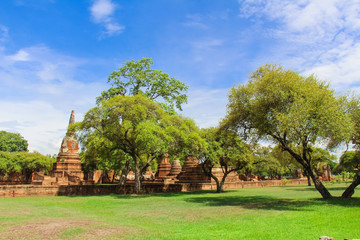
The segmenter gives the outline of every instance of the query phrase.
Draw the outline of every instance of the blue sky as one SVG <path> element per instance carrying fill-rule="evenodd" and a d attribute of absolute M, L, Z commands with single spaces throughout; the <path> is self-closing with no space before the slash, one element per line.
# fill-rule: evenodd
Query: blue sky
<path fill-rule="evenodd" d="M 321 79 L 329 81 L 338 94 L 349 90 L 358 91 L 360 84 L 360 1 L 326 0 L 238 0 L 150 0 L 144 1 L 130 0 L 9 0 L 0 2 L 0 130 L 21 133 L 29 142 L 29 148 L 45 154 L 56 154 L 65 133 L 71 110 L 75 110 L 77 121 L 81 120 L 84 113 L 95 105 L 95 98 L 108 87 L 107 76 L 126 61 L 150 57 L 154 62 L 153 68 L 166 72 L 189 85 L 188 104 L 184 106 L 183 115 L 193 118 L 200 127 L 214 126 L 225 115 L 228 90 L 233 86 L 246 82 L 249 73 L 264 63 L 278 63 L 306 75 L 314 73 Z"/>

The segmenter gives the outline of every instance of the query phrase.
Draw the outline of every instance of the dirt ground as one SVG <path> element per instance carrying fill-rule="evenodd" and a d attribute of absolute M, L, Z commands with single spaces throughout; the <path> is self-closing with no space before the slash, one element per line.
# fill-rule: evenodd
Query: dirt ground
<path fill-rule="evenodd" d="M 9 239 L 13 240 L 24 239 L 96 239 L 120 238 L 119 239 L 123 238 L 123 235 L 131 230 L 129 227 L 120 228 L 110 227 L 106 224 L 101 222 L 72 220 L 59 218 L 47 218 L 36 221 L 38 222 L 27 223 L 16 226 L 4 226 L 3 231 L 0 237 L 1 240 Z"/>

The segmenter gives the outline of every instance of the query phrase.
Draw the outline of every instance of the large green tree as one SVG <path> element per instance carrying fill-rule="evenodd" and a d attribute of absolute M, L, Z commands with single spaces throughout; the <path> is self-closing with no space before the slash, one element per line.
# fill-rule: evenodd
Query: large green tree
<path fill-rule="evenodd" d="M 18 133 L 12 133 L 4 131 L 0 131 L 0 151 L 9 152 L 15 152 L 28 151 L 28 142 Z"/>
<path fill-rule="evenodd" d="M 175 78 L 168 76 L 170 75 L 159 70 L 152 69 L 153 61 L 149 58 L 143 58 L 138 61 L 131 60 L 124 63 L 119 69 L 112 72 L 107 80 L 112 86 L 109 90 L 103 91 L 101 95 L 97 100 L 99 102 L 105 99 L 109 99 L 118 95 L 124 95 L 133 96 L 139 94 L 143 95 L 154 101 L 158 101 L 167 112 L 174 113 L 176 108 L 182 110 L 181 105 L 187 102 L 187 96 L 185 93 L 187 92 L 188 86 Z"/>
<path fill-rule="evenodd" d="M 102 158 L 110 156 L 110 158 L 125 161 L 131 160 L 130 164 L 135 172 L 135 181 L 134 192 L 139 193 L 141 186 L 141 177 L 150 165 L 153 160 L 161 158 L 166 153 L 170 153 L 184 155 L 184 151 L 190 155 L 193 148 L 194 151 L 201 146 L 197 140 L 202 139 L 196 135 L 196 127 L 192 121 L 176 115 L 168 115 L 159 104 L 154 102 L 143 95 L 139 94 L 135 96 L 115 96 L 106 101 L 102 101 L 95 107 L 91 109 L 86 113 L 83 121 L 74 125 L 79 131 L 79 140 L 82 144 L 84 153 L 88 150 L 98 152 L 89 154 L 88 156 Z M 182 151 L 176 150 L 181 146 Z"/>
<path fill-rule="evenodd" d="M 201 155 L 203 161 L 202 165 L 204 170 L 216 183 L 217 188 L 217 192 L 223 192 L 223 186 L 228 175 L 232 172 L 238 171 L 251 163 L 252 159 L 248 145 L 243 142 L 236 132 L 226 129 L 218 127 L 210 127 L 212 128 L 202 129 L 201 131 L 202 137 L 205 139 L 206 143 L 205 147 Z M 221 177 L 214 174 L 212 171 L 214 167 L 220 167 L 222 171 L 222 175 Z"/>
<path fill-rule="evenodd" d="M 316 188 L 324 199 L 332 197 L 329 192 L 320 180 L 313 167 L 312 151 L 316 143 L 320 141 L 327 144 L 328 147 L 333 147 L 349 138 L 349 136 L 353 129 L 352 122 L 346 111 L 347 107 L 344 103 L 343 99 L 335 96 L 334 91 L 330 89 L 328 84 L 319 80 L 313 75 L 306 77 L 300 75 L 296 72 L 291 70 L 287 70 L 278 65 L 265 65 L 260 67 L 250 75 L 250 79 L 247 84 L 242 84 L 232 89 L 229 96 L 228 113 L 226 118 L 227 124 L 241 131 L 249 131 L 260 138 L 272 141 L 280 145 L 283 150 L 288 152 L 303 168 L 310 176 L 313 181 Z"/>

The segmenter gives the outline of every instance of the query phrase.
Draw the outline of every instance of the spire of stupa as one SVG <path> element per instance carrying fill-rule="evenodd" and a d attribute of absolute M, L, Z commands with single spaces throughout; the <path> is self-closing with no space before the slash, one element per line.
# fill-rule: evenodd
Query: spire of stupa
<path fill-rule="evenodd" d="M 75 123 L 75 112 L 76 111 L 72 110 L 69 121 L 69 126 L 74 123 Z"/>

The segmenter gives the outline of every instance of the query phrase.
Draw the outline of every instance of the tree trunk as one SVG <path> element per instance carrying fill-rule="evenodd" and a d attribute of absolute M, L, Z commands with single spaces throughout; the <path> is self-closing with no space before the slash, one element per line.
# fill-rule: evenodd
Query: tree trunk
<path fill-rule="evenodd" d="M 227 171 L 229 172 L 225 172 L 223 177 L 222 178 L 222 179 L 218 188 L 217 191 L 217 192 L 221 193 L 219 192 L 224 192 L 223 188 L 227 175 L 231 172 Z"/>
<path fill-rule="evenodd" d="M 129 170 L 130 161 L 127 161 L 125 164 L 125 165 L 121 171 L 120 182 L 119 180 L 119 185 L 124 185 L 126 183 L 127 177 Z"/>
<path fill-rule="evenodd" d="M 219 193 L 222 191 L 222 186 L 221 186 L 219 181 L 217 177 L 216 176 L 212 174 L 212 170 L 213 166 L 209 167 L 209 169 L 205 167 L 206 164 L 206 160 L 202 165 L 202 167 L 205 173 L 211 177 L 216 182 L 216 186 L 217 188 L 216 192 Z"/>
<path fill-rule="evenodd" d="M 330 193 L 322 183 L 317 175 L 313 173 L 309 165 L 306 169 L 306 171 L 313 181 L 316 189 L 317 189 L 324 199 L 332 198 L 332 195 Z"/>
<path fill-rule="evenodd" d="M 313 185 L 311 183 L 311 179 L 310 175 L 304 167 L 304 174 L 306 175 L 308 182 L 308 186 L 309 186 Z"/>
<path fill-rule="evenodd" d="M 219 193 L 223 192 L 223 188 L 222 190 L 223 184 L 219 182 L 218 178 L 213 175 L 215 177 L 211 177 L 215 180 L 216 184 L 216 188 L 217 186 L 216 192 Z"/>
<path fill-rule="evenodd" d="M 136 159 L 135 162 L 135 180 L 134 189 L 134 193 L 137 194 L 140 192 L 141 186 L 141 172 L 139 166 L 138 160 L 135 158 Z"/>
<path fill-rule="evenodd" d="M 355 179 L 350 185 L 343 193 L 341 197 L 344 198 L 351 198 L 351 197 L 354 193 L 355 188 L 360 184 L 360 175 L 357 175 L 355 178 Z"/>
<path fill-rule="evenodd" d="M 115 177 L 117 174 L 118 173 L 114 170 L 111 182 L 112 183 L 116 182 L 115 181 Z"/>
<path fill-rule="evenodd" d="M 311 179 L 309 175 L 307 175 L 308 185 L 308 186 L 312 186 L 311 181 Z"/>
<path fill-rule="evenodd" d="M 105 170 L 102 170 L 102 172 L 97 182 L 95 183 L 97 184 L 101 184 L 102 182 L 103 177 L 105 173 Z"/>
<path fill-rule="evenodd" d="M 126 183 L 127 173 L 128 175 L 128 171 L 127 169 L 125 170 L 126 169 L 122 170 L 119 182 L 119 185 L 123 185 Z"/>
<path fill-rule="evenodd" d="M 32 171 L 29 171 L 25 170 L 25 181 L 28 185 L 29 184 L 31 183 L 31 179 Z"/>
<path fill-rule="evenodd" d="M 332 198 L 332 196 L 330 193 L 322 183 L 319 179 L 319 177 L 313 172 L 309 161 L 306 161 L 306 152 L 304 152 L 303 157 L 297 154 L 291 149 L 283 143 L 282 144 L 285 150 L 289 152 L 297 161 L 298 162 L 303 166 L 305 173 L 310 176 L 313 181 L 314 184 L 316 189 L 317 189 L 324 199 Z"/>

